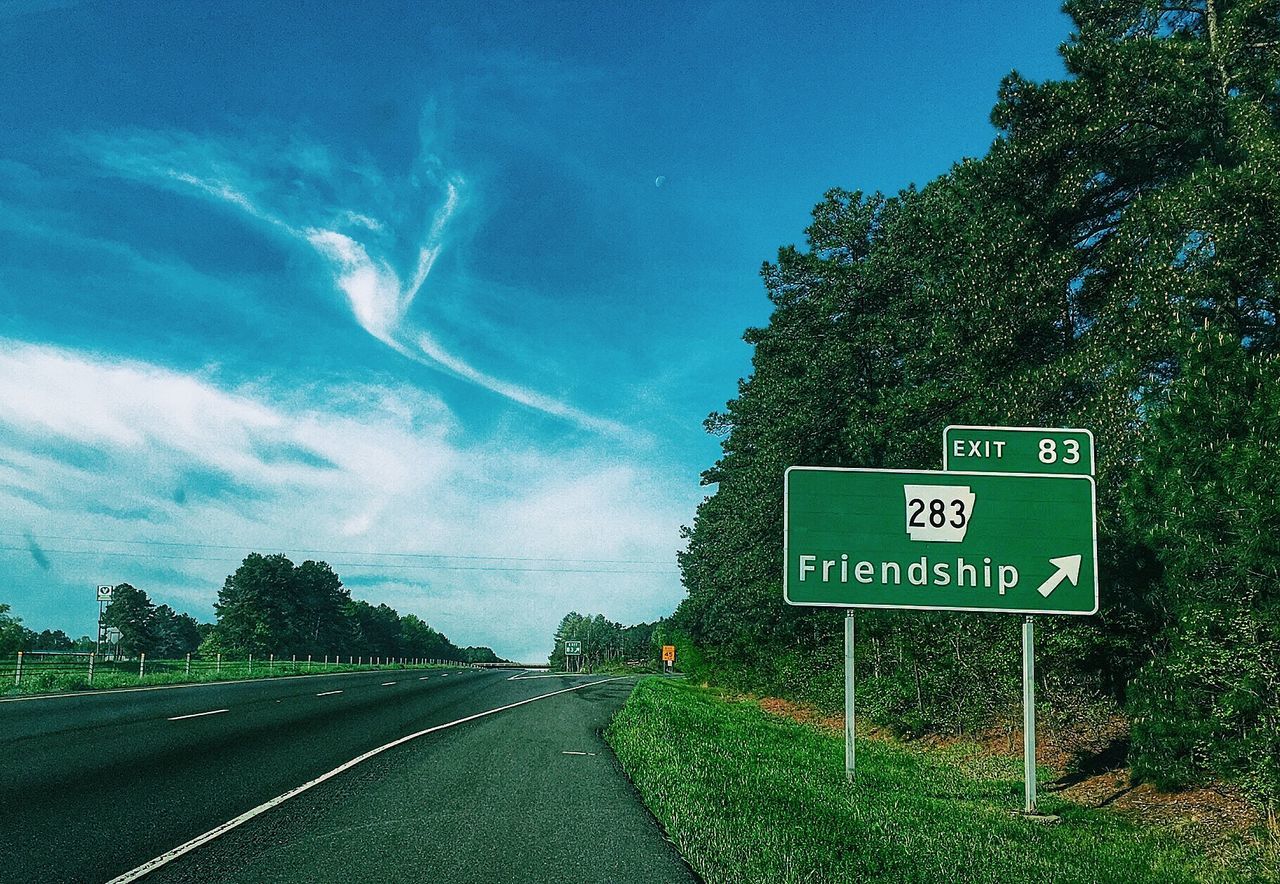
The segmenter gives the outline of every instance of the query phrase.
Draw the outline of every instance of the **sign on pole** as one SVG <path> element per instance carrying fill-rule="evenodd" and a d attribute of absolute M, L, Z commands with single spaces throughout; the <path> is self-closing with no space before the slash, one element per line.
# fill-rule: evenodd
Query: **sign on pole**
<path fill-rule="evenodd" d="M 581 655 L 582 651 L 582 645 L 580 640 L 567 640 L 565 643 L 565 656 L 574 656 Z"/>
<path fill-rule="evenodd" d="M 944 470 L 1020 473 L 1040 473 L 1090 475 L 1094 474 L 1094 441 L 1092 433 L 1086 429 L 972 426 L 966 425 L 950 425 L 944 429 L 943 452 Z"/>
<path fill-rule="evenodd" d="M 662 660 L 665 662 L 675 662 L 675 646 L 671 645 L 664 645 L 662 648 Z"/>
<path fill-rule="evenodd" d="M 784 492 L 784 599 L 793 605 L 1089 615 L 1098 611 L 1095 484 L 1091 476 L 1073 475 L 792 467 L 786 470 Z"/>
<path fill-rule="evenodd" d="M 109 585 L 97 585 L 97 601 L 102 602 L 110 602 L 113 597 L 113 587 Z"/>

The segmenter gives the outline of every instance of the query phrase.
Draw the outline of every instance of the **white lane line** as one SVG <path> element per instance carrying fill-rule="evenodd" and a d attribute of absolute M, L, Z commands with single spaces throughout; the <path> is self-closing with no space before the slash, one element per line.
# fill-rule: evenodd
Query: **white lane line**
<path fill-rule="evenodd" d="M 111 880 L 106 884 L 127 884 L 138 879 L 232 830 L 278 805 L 383 752 L 426 735 L 494 714 L 565 693 L 627 677 L 619 676 L 546 693 L 428 728 L 400 738 L 364 753 L 313 779 L 258 806 Z"/>
<path fill-rule="evenodd" d="M 128 693 L 197 688 L 220 687 L 230 685 L 275 683 L 298 679 L 331 678 L 369 674 L 370 670 L 357 670 L 341 672 L 319 672 L 311 674 L 265 678 L 238 679 L 234 680 L 172 684 L 130 688 L 116 688 L 88 691 L 74 691 L 55 694 L 45 694 L 6 698 L 0 698 L 0 703 L 30 702 L 34 701 Z"/>
<path fill-rule="evenodd" d="M 423 676 L 418 679 L 420 680 L 427 680 L 428 678 L 428 676 Z"/>
<path fill-rule="evenodd" d="M 166 720 L 175 721 L 206 716 L 229 712 L 229 709 L 223 709 L 214 710 L 203 712 L 170 717 Z"/>
<path fill-rule="evenodd" d="M 314 696 L 320 697 L 332 695 L 339 694 L 343 692 L 342 690 L 333 690 L 329 691 L 318 693 Z"/>
<path fill-rule="evenodd" d="M 389 686 L 394 685 L 398 682 L 390 681 L 392 682 L 386 682 L 381 684 L 381 686 Z"/>

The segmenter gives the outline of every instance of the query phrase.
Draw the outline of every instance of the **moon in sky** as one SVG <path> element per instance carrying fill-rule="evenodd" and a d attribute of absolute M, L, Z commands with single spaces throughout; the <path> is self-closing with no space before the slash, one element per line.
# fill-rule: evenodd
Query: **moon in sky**
<path fill-rule="evenodd" d="M 654 183 L 655 187 L 660 188 L 665 184 L 666 180 L 666 176 L 661 175 L 655 178 Z"/>

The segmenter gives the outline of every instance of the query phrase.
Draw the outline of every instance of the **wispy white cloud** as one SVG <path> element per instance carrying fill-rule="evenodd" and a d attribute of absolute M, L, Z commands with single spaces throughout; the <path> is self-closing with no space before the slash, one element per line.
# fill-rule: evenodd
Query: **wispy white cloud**
<path fill-rule="evenodd" d="M 440 399 L 408 386 L 359 384 L 278 391 L 220 384 L 215 373 L 187 374 L 144 362 L 111 360 L 67 349 L 0 338 L 0 505 L 12 530 L 29 530 L 50 569 L 39 566 L 22 534 L 0 556 L 16 607 L 31 621 L 87 631 L 89 624 L 56 622 L 33 611 L 81 608 L 51 601 L 55 586 L 91 586 L 104 580 L 133 580 L 157 598 L 208 617 L 223 579 L 248 550 L 281 551 L 302 558 L 316 555 L 296 549 L 346 552 L 321 556 L 358 582 L 356 595 L 419 614 L 460 642 L 496 644 L 501 654 L 537 655 L 560 617 L 571 608 L 601 609 L 622 620 L 650 619 L 670 611 L 681 595 L 676 573 L 563 574 L 551 560 L 614 559 L 672 562 L 680 521 L 699 492 L 615 459 L 610 450 L 545 450 L 507 438 L 464 443 L 458 421 Z M 434 571 L 405 569 L 421 559 L 385 558 L 380 553 L 429 553 L 496 558 L 460 561 L 481 570 Z M 46 538 L 111 538 L 105 550 L 137 552 L 137 556 L 86 557 L 93 543 Z M 228 551 L 156 547 L 153 542 L 245 545 Z"/>
<path fill-rule="evenodd" d="M 409 213 L 394 228 L 384 221 L 349 207 L 334 207 L 322 195 L 322 187 L 298 187 L 319 171 L 332 172 L 333 160 L 324 151 L 319 162 L 316 152 L 294 143 L 285 148 L 278 146 L 269 161 L 258 159 L 259 152 L 177 133 L 135 133 L 126 137 L 89 139 L 87 145 L 97 160 L 118 174 L 202 197 L 229 206 L 293 241 L 305 244 L 325 263 L 332 283 L 346 298 L 354 319 L 367 333 L 404 356 L 477 385 L 518 404 L 573 423 L 587 430 L 621 437 L 626 429 L 616 422 L 593 416 L 558 398 L 480 370 L 463 357 L 441 345 L 437 337 L 412 322 L 408 312 L 427 281 L 445 243 L 450 222 L 462 205 L 465 182 L 460 175 L 443 173 L 436 157 L 425 157 L 409 191 L 420 191 L 423 181 L 438 183 L 442 198 L 416 244 L 412 276 L 403 277 L 382 242 L 389 230 L 422 227 L 427 219 Z M 289 168 L 292 191 L 281 195 L 273 178 L 277 165 Z M 364 168 L 358 177 L 385 189 L 389 186 L 381 177 Z M 342 230 L 331 222 L 340 219 Z"/>

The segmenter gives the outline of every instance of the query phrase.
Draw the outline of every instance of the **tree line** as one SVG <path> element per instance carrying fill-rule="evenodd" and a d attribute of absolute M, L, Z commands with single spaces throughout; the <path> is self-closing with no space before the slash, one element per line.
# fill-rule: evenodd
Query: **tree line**
<path fill-rule="evenodd" d="M 549 666 L 556 670 L 566 670 L 565 641 L 578 641 L 582 649 L 581 667 L 589 670 L 616 663 L 646 666 L 657 662 L 660 657 L 661 645 L 669 643 L 670 629 L 666 620 L 625 626 L 620 623 L 608 620 L 603 614 L 584 614 L 570 612 L 561 619 L 554 635 L 554 646 L 549 658 Z"/>
<path fill-rule="evenodd" d="M 1280 797 L 1280 239 L 1280 4 L 1277 0 L 1072 0 L 1064 6 L 1076 29 L 1061 49 L 1068 78 L 1036 84 L 1013 72 L 1002 81 L 991 119 L 1000 133 L 983 158 L 962 160 L 934 181 L 890 195 L 831 190 L 814 209 L 804 248 L 786 246 L 761 272 L 773 312 L 767 325 L 744 333 L 754 350 L 751 375 L 705 429 L 722 437 L 723 454 L 702 478 L 715 491 L 699 506 L 680 560 L 687 595 L 673 617 L 689 653 L 713 678 L 839 704 L 840 614 L 787 607 L 781 601 L 783 472 L 790 465 L 941 469 L 941 432 L 947 424 L 1087 427 L 1096 435 L 1102 611 L 1093 618 L 1042 618 L 1038 673 L 1045 714 L 1088 723 L 1122 710 L 1131 724 L 1129 759 L 1137 776 L 1172 786 L 1214 777 L 1230 779 L 1273 808 Z M 867 611 L 858 613 L 859 708 L 904 733 L 971 730 L 1012 719 L 1018 703 L 1018 631 L 1014 617 Z"/>
<path fill-rule="evenodd" d="M 191 653 L 240 657 L 331 656 L 435 659 L 462 662 L 503 662 L 489 647 L 459 647 L 413 613 L 403 615 L 388 605 L 353 599 L 335 571 L 325 562 L 308 560 L 297 566 L 285 555 L 252 553 L 226 578 L 215 605 L 216 623 L 207 624 L 165 605 L 155 605 L 145 591 L 126 583 L 115 586 L 105 613 L 105 624 L 121 634 L 113 648 L 130 657 L 145 653 L 152 659 L 176 658 Z M 86 636 L 74 642 L 61 631 L 36 633 L 22 626 L 6 605 L 0 605 L 0 654 L 10 654 L 19 650 L 92 651 L 97 639 Z"/>

